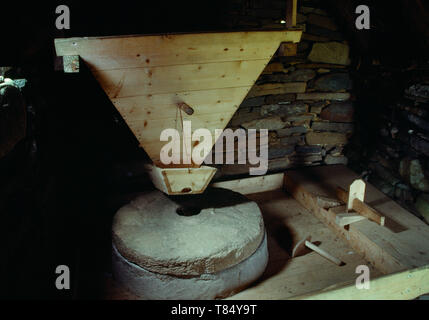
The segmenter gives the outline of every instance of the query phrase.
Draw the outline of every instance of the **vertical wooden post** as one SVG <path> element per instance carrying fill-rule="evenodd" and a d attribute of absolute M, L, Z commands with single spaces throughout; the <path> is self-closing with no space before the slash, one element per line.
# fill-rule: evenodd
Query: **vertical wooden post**
<path fill-rule="evenodd" d="M 287 0 L 286 5 L 286 27 L 289 28 L 294 27 L 296 26 L 297 8 L 297 0 Z"/>

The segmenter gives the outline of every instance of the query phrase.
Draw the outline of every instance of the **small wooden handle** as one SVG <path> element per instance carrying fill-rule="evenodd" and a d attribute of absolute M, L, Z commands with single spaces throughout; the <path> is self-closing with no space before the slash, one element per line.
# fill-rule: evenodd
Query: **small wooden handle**
<path fill-rule="evenodd" d="M 177 105 L 179 108 L 180 109 L 184 111 L 187 115 L 192 115 L 194 112 L 193 108 L 189 106 L 189 105 L 184 102 L 180 102 L 182 103 L 178 103 Z"/>
<path fill-rule="evenodd" d="M 358 213 L 372 221 L 373 221 L 382 226 L 384 226 L 385 222 L 385 217 L 383 216 L 378 212 L 374 209 L 369 206 L 365 203 L 358 199 L 354 199 L 353 202 L 352 208 Z M 338 198 L 345 203 L 347 203 L 348 199 L 348 192 L 343 189 L 339 187 L 337 187 L 336 192 Z"/>

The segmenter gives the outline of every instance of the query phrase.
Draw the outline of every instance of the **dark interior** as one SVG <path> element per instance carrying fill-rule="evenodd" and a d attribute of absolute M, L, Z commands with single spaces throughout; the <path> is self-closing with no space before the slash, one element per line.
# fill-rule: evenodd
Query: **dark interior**
<path fill-rule="evenodd" d="M 285 18 L 286 1 L 275 0 L 191 1 L 152 2 L 127 0 L 119 2 L 79 1 L 9 2 L 0 6 L 2 26 L 0 66 L 12 66 L 5 74 L 7 78 L 28 80 L 22 90 L 26 106 L 26 117 L 15 120 L 26 128 L 24 137 L 8 152 L 0 157 L 0 239 L 2 254 L 0 261 L 0 298 L 7 299 L 94 299 L 102 297 L 104 276 L 109 273 L 111 242 L 111 220 L 117 210 L 140 192 L 153 188 L 140 163 L 147 161 L 148 157 L 87 68 L 83 64 L 78 74 L 63 74 L 61 60 L 55 56 L 54 39 L 64 37 L 101 36 L 115 35 L 264 29 L 255 11 L 262 13 L 274 21 Z M 429 88 L 429 0 L 400 0 L 395 2 L 384 0 L 298 1 L 299 5 L 316 5 L 326 11 L 339 27 L 339 31 L 351 47 L 350 77 L 353 81 L 353 102 L 355 106 L 355 131 L 345 149 L 349 167 L 356 171 L 423 220 L 422 214 L 414 206 L 418 197 L 428 192 L 409 187 L 411 183 L 390 172 L 398 169 L 400 159 L 406 156 L 420 161 L 423 174 L 429 178 L 429 92 L 423 92 L 418 104 L 406 100 L 405 93 L 413 85 Z M 58 290 L 54 287 L 56 266 L 66 264 L 75 271 L 72 275 L 72 290 Z M 364 3 L 371 8 L 371 30 L 356 30 L 354 7 Z M 55 29 L 55 7 L 60 4 L 69 5 L 71 12 L 71 30 Z M 17 125 L 2 121 L 0 112 L 0 132 L 11 132 Z M 387 187 L 386 181 L 396 180 Z"/>

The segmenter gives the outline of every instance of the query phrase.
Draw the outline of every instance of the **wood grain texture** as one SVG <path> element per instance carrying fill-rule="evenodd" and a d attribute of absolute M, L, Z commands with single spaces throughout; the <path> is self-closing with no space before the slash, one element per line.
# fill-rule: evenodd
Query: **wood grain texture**
<path fill-rule="evenodd" d="M 281 42 L 299 42 L 303 31 L 297 30 L 282 30 L 277 31 L 228 32 L 185 34 L 143 35 L 108 37 L 96 37 L 55 39 L 55 45 L 57 56 L 72 55 L 79 55 L 89 66 L 93 70 L 108 70 L 126 68 L 134 68 L 164 66 L 180 64 L 190 64 L 232 61 L 244 61 L 258 59 L 269 60 Z"/>
<path fill-rule="evenodd" d="M 193 131 L 200 128 L 207 128 L 213 133 L 215 129 L 223 129 L 226 125 L 282 42 L 299 42 L 302 30 L 278 30 L 276 31 L 222 32 L 187 34 L 142 35 L 127 36 L 55 39 L 57 56 L 79 56 L 89 67 L 97 80 L 155 164 L 159 164 L 160 150 L 166 144 L 159 139 L 162 130 L 168 128 L 181 129 L 183 120 L 191 120 Z M 193 111 L 192 115 L 178 113 L 178 106 L 184 103 Z"/>
<path fill-rule="evenodd" d="M 110 98 L 131 97 L 152 94 L 173 93 L 225 88 L 244 87 L 250 88 L 264 68 L 268 61 L 264 59 L 258 60 L 221 62 L 202 64 L 195 64 L 164 66 L 145 68 L 137 68 L 106 70 L 100 70 L 92 71 L 95 77 Z"/>
<path fill-rule="evenodd" d="M 341 237 L 347 241 L 353 249 L 363 254 L 381 271 L 385 273 L 392 273 L 420 267 L 429 264 L 429 226 L 408 212 L 371 185 L 367 184 L 366 198 L 367 203 L 381 214 L 386 217 L 386 226 L 392 221 L 403 226 L 405 231 L 394 233 L 389 228 L 383 227 L 368 220 L 364 220 L 351 224 L 348 230 L 337 225 L 335 208 L 329 209 L 321 208 L 317 202 L 317 195 L 333 197 L 337 187 L 346 188 L 359 177 L 349 169 L 342 165 L 336 165 L 289 171 L 285 176 L 285 188 L 305 207 L 310 210 L 320 219 Z"/>

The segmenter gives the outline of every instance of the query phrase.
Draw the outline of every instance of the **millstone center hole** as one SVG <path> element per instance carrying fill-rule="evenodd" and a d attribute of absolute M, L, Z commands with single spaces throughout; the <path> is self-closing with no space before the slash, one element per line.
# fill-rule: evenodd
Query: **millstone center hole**
<path fill-rule="evenodd" d="M 178 208 L 177 207 L 176 213 L 181 216 L 193 216 L 198 214 L 201 212 L 201 208 L 193 207 L 186 207 L 182 206 Z"/>

